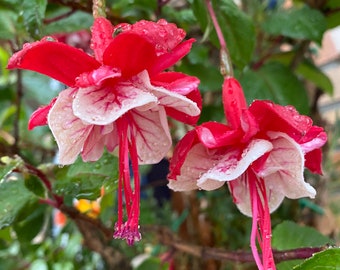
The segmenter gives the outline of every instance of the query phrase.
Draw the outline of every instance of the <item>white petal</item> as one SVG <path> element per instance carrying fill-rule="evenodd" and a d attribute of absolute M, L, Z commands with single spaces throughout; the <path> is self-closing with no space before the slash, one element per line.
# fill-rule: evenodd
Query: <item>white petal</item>
<path fill-rule="evenodd" d="M 272 145 L 269 141 L 265 140 L 258 139 L 256 140 L 252 140 L 245 150 L 244 148 L 240 158 L 240 149 L 236 148 L 232 149 L 223 155 L 223 158 L 220 159 L 217 164 L 213 166 L 210 170 L 202 175 L 198 181 L 198 185 L 200 188 L 208 190 L 211 185 L 211 181 L 222 181 L 222 182 L 234 180 L 241 176 L 249 167 L 251 164 L 253 162 L 259 158 L 272 149 Z"/>
<path fill-rule="evenodd" d="M 164 108 L 160 107 L 158 111 L 154 111 L 150 110 L 146 111 L 141 111 L 135 110 L 131 111 L 131 115 L 133 120 L 129 123 L 129 127 L 131 128 L 136 141 L 138 155 L 140 164 L 149 164 L 158 163 L 168 152 L 172 144 L 172 140 L 169 131 L 166 114 L 165 113 Z"/>
<path fill-rule="evenodd" d="M 191 190 L 198 189 L 197 182 L 201 175 L 207 171 L 217 163 L 221 159 L 221 155 L 218 155 L 213 151 L 208 152 L 207 149 L 200 143 L 193 146 L 188 153 L 184 162 L 181 168 L 181 172 L 179 176 L 177 176 L 177 180 L 170 180 L 168 186 L 175 191 L 187 191 Z M 224 184 L 223 182 L 214 181 L 210 187 L 218 188 Z"/>
<path fill-rule="evenodd" d="M 200 114 L 200 110 L 196 103 L 182 95 L 168 90 L 162 87 L 158 87 L 151 85 L 149 77 L 147 72 L 143 71 L 136 76 L 134 80 L 135 86 L 140 88 L 145 90 L 143 91 L 149 92 L 156 96 L 160 105 L 173 108 L 190 116 L 196 116 Z"/>
<path fill-rule="evenodd" d="M 73 108 L 74 114 L 86 122 L 91 124 L 102 125 L 106 125 L 111 123 L 130 110 L 134 108 L 146 106 L 149 108 L 157 105 L 157 98 L 152 94 L 144 92 L 130 82 L 128 81 L 112 85 L 105 85 L 101 87 L 92 86 L 85 88 L 79 88 L 73 102 Z"/>
<path fill-rule="evenodd" d="M 263 171 L 259 172 L 258 175 L 265 178 L 266 185 L 270 190 L 269 202 L 272 200 L 271 196 L 275 198 L 279 193 L 289 198 L 294 199 L 304 197 L 314 198 L 316 194 L 315 189 L 309 184 L 305 182 L 303 173 L 304 167 L 304 155 L 299 145 L 294 140 L 284 133 L 274 132 L 267 133 L 274 147 L 264 165 Z M 278 206 L 270 202 L 272 210 Z"/>
<path fill-rule="evenodd" d="M 240 210 L 240 212 L 247 216 L 251 217 L 252 215 L 252 210 L 250 198 L 249 187 L 246 178 L 246 174 L 243 174 L 242 176 L 237 179 L 233 181 L 228 181 L 228 186 L 231 191 L 233 196 L 234 202 L 239 210 Z M 270 199 L 268 199 L 269 208 L 271 212 L 275 210 L 282 202 L 284 198 L 284 195 L 279 193 L 271 194 L 271 192 L 267 186 L 266 188 L 268 197 L 270 197 Z"/>
<path fill-rule="evenodd" d="M 105 126 L 94 126 L 87 139 L 84 144 L 82 152 L 82 158 L 84 162 L 91 161 L 96 161 L 102 156 L 105 146 L 107 146 L 108 150 L 111 151 L 118 145 L 118 136 L 116 130 L 113 131 L 113 124 Z"/>
<path fill-rule="evenodd" d="M 72 100 L 71 94 L 75 89 L 66 89 L 60 93 L 54 105 L 51 109 L 48 115 L 48 124 L 55 138 L 58 145 L 59 151 L 59 163 L 64 165 L 73 163 L 76 159 L 78 155 L 81 151 L 83 147 L 84 143 L 92 129 L 93 125 L 86 125 L 78 118 L 73 114 L 72 107 Z"/>

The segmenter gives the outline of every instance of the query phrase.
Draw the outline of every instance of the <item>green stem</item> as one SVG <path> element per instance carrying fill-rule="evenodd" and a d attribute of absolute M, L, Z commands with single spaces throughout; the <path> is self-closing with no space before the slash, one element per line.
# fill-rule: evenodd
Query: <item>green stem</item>
<path fill-rule="evenodd" d="M 93 0 L 93 17 L 95 18 L 102 17 L 106 17 L 106 13 L 105 11 L 106 9 L 105 0 Z"/>

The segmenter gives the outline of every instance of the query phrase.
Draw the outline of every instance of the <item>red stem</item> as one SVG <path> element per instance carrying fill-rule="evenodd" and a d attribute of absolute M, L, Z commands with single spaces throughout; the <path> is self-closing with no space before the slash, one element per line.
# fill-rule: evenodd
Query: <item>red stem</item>
<path fill-rule="evenodd" d="M 233 77 L 233 70 L 229 52 L 227 46 L 227 45 L 217 19 L 210 0 L 206 0 L 206 5 L 216 31 L 219 40 L 220 46 L 220 68 L 221 74 L 225 77 L 229 77 L 227 76 Z"/>

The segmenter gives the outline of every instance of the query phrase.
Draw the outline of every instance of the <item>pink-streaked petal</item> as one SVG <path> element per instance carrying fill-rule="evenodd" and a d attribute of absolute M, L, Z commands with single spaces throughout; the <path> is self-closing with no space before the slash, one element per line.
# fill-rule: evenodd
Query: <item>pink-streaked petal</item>
<path fill-rule="evenodd" d="M 111 22 L 106 19 L 102 17 L 100 17 L 95 19 L 93 25 L 91 29 L 92 36 L 91 43 L 91 49 L 93 49 L 95 56 L 95 57 L 98 61 L 102 63 L 103 61 L 103 55 L 105 50 L 112 41 L 113 39 L 113 34 L 114 30 L 112 25 Z"/>
<path fill-rule="evenodd" d="M 224 124 L 216 122 L 206 122 L 201 125 L 196 127 L 197 135 L 202 144 L 209 148 L 216 148 L 226 146 L 230 146 L 234 145 L 239 142 L 242 134 L 239 130 L 235 130 Z"/>
<path fill-rule="evenodd" d="M 133 136 L 135 137 L 139 162 L 139 164 L 151 164 L 158 163 L 168 152 L 172 144 L 172 140 L 169 131 L 166 114 L 163 108 L 158 108 L 160 109 L 156 111 L 148 110 L 143 112 L 136 110 L 131 111 L 130 115 L 131 119 L 129 126 L 132 130 Z"/>
<path fill-rule="evenodd" d="M 196 103 L 200 111 L 202 107 L 202 99 L 198 87 L 199 82 L 198 78 L 181 73 L 177 72 L 163 72 L 151 78 L 151 84 L 155 86 L 160 86 L 166 89 L 184 96 L 189 99 Z M 179 111 L 171 107 L 167 107 L 166 111 L 169 116 L 181 122 L 192 125 L 196 124 L 199 118 L 199 115 L 195 116 L 190 116 Z"/>
<path fill-rule="evenodd" d="M 164 54 L 160 55 L 156 60 L 149 72 L 152 76 L 174 65 L 186 55 L 190 52 L 192 45 L 193 42 L 195 42 L 195 39 L 189 39 L 182 43 L 177 46 L 174 50 Z"/>
<path fill-rule="evenodd" d="M 84 162 L 93 161 L 97 161 L 102 156 L 104 149 L 104 138 L 101 134 L 101 126 L 93 126 L 93 127 L 91 131 L 85 140 L 83 148 L 81 152 L 81 155 Z"/>
<path fill-rule="evenodd" d="M 37 110 L 33 112 L 29 120 L 28 125 L 28 130 L 31 130 L 38 126 L 48 125 L 47 124 L 47 117 L 50 110 L 54 104 L 56 100 L 56 98 L 54 98 L 48 105 L 38 108 Z"/>
<path fill-rule="evenodd" d="M 224 108 L 225 115 L 229 125 L 235 129 L 239 128 L 241 125 L 241 120 L 242 112 L 247 109 L 247 105 L 242 88 L 238 81 L 232 77 L 227 77 L 224 81 L 222 91 L 223 91 L 222 95 L 222 99 Z"/>
<path fill-rule="evenodd" d="M 119 145 L 119 136 L 117 132 L 117 128 L 115 123 L 112 123 L 112 131 L 109 133 L 105 133 L 105 129 L 102 131 L 105 137 L 105 145 L 107 149 L 109 152 L 113 152 L 115 148 Z M 109 125 L 105 126 L 106 127 Z"/>
<path fill-rule="evenodd" d="M 313 122 L 308 116 L 300 115 L 293 106 L 283 106 L 275 104 L 270 101 L 263 101 L 257 100 L 250 105 L 249 110 L 253 115 L 257 121 L 259 125 L 260 130 L 265 131 L 276 131 L 286 133 L 296 141 L 299 142 L 303 136 L 307 133 L 312 126 Z"/>
<path fill-rule="evenodd" d="M 247 180 L 248 175 L 246 173 L 234 181 L 228 182 L 228 186 L 233 196 L 234 202 L 241 213 L 247 216 L 252 217 L 252 210 L 250 198 L 249 187 Z M 282 202 L 284 198 L 284 195 L 279 193 L 272 193 L 267 187 L 266 189 L 268 200 L 269 208 L 271 212 L 275 210 Z M 259 179 L 258 181 L 263 181 Z"/>
<path fill-rule="evenodd" d="M 137 83 L 126 82 L 113 86 L 109 85 L 100 87 L 94 87 L 80 88 L 76 94 L 73 104 L 73 110 L 75 115 L 88 123 L 98 125 L 106 125 L 113 122 L 131 109 L 147 105 L 153 106 L 157 106 L 157 98 L 153 95 L 140 90 Z"/>
<path fill-rule="evenodd" d="M 93 127 L 93 125 L 84 125 L 82 121 L 73 114 L 72 107 L 72 95 L 73 89 L 68 89 L 61 92 L 58 97 L 54 105 L 51 109 L 48 115 L 48 123 L 51 130 L 58 145 L 59 151 L 59 158 L 58 163 L 63 165 L 72 164 L 76 159 L 78 155 L 83 148 L 85 142 Z"/>
<path fill-rule="evenodd" d="M 323 128 L 316 126 L 312 126 L 309 130 L 306 135 L 302 138 L 302 140 L 298 142 L 304 153 L 307 153 L 319 148 L 321 148 L 327 141 L 327 134 L 325 133 Z"/>
<path fill-rule="evenodd" d="M 305 182 L 303 173 L 304 167 L 304 156 L 299 145 L 290 137 L 283 133 L 277 132 L 269 132 L 268 134 L 274 147 L 273 148 L 265 162 L 261 171 L 256 172 L 257 176 L 264 178 L 265 183 L 270 192 L 268 195 L 268 199 L 271 212 L 279 206 L 272 203 L 272 197 L 275 198 L 283 195 L 289 198 L 294 199 L 305 197 L 315 198 L 316 193 L 315 189 L 309 184 Z"/>
<path fill-rule="evenodd" d="M 217 154 L 215 150 L 209 150 L 205 148 L 202 144 L 198 143 L 193 146 L 188 152 L 185 160 L 182 166 L 181 165 L 180 175 L 177 176 L 176 180 L 170 180 L 168 186 L 175 191 L 187 191 L 191 190 L 198 189 L 197 181 L 201 175 L 211 169 L 222 157 L 221 155 Z M 217 188 L 224 184 L 224 182 L 215 181 L 208 187 L 212 188 Z"/>
<path fill-rule="evenodd" d="M 174 107 L 166 107 L 166 112 L 168 116 L 174 118 L 174 119 L 183 123 L 191 125 L 195 125 L 200 117 L 200 114 L 193 116 L 187 114 L 183 114 L 182 112 L 178 110 Z M 186 95 L 185 97 L 189 100 L 190 100 L 196 104 L 199 110 L 203 109 L 202 108 L 202 98 L 199 91 L 197 90 L 198 91 L 193 91 Z"/>
<path fill-rule="evenodd" d="M 84 143 L 84 146 L 81 153 L 83 161 L 87 162 L 88 161 L 96 161 L 102 156 L 105 145 L 111 153 L 114 149 L 114 148 L 118 146 L 118 135 L 116 130 L 113 130 L 113 124 L 105 126 L 93 126 L 92 130 Z"/>
<path fill-rule="evenodd" d="M 97 69 L 86 73 L 80 74 L 80 76 L 76 78 L 76 86 L 82 88 L 88 87 L 91 86 L 100 86 L 104 80 L 116 78 L 121 76 L 121 72 L 118 70 L 108 66 L 101 66 Z"/>
<path fill-rule="evenodd" d="M 266 140 L 258 139 L 251 141 L 249 145 L 244 149 L 242 154 L 240 149 L 237 148 L 231 149 L 228 152 L 224 153 L 223 157 L 207 172 L 201 175 L 198 181 L 197 185 L 201 188 L 207 190 L 211 185 L 211 181 L 217 181 L 221 182 L 230 181 L 234 180 L 241 176 L 249 167 L 253 162 L 271 150 L 273 146 L 270 142 Z"/>
<path fill-rule="evenodd" d="M 25 44 L 22 50 L 14 54 L 10 59 L 8 63 L 8 68 L 11 69 L 19 68 L 34 71 L 46 75 L 63 83 L 69 86 L 74 86 L 76 78 L 81 74 L 90 71 L 99 67 L 101 65 L 95 59 L 79 49 L 72 47 L 61 42 L 53 41 L 49 41 L 55 39 L 47 37 L 39 41 L 29 44 Z"/>
<path fill-rule="evenodd" d="M 166 89 L 171 91 L 182 95 L 186 95 L 193 91 L 196 91 L 200 82 L 198 78 L 196 77 L 187 75 L 183 73 L 177 72 L 164 72 L 156 75 L 151 78 L 151 84 L 155 86 L 161 86 Z"/>
<path fill-rule="evenodd" d="M 185 114 L 189 116 L 197 116 L 201 113 L 197 103 L 179 94 L 170 91 L 162 87 L 152 86 L 147 72 L 145 71 L 139 74 L 134 81 L 135 87 L 140 87 L 138 88 L 145 90 L 143 91 L 149 92 L 156 96 L 158 100 L 158 104 L 165 107 L 169 107 L 179 112 L 180 113 Z"/>
<path fill-rule="evenodd" d="M 126 78 L 136 75 L 142 71 L 150 69 L 153 66 L 156 59 L 156 55 L 154 45 L 149 42 L 143 36 L 132 33 L 121 33 L 112 41 L 105 51 L 103 57 L 103 64 L 117 68 L 121 71 L 123 77 Z"/>
<path fill-rule="evenodd" d="M 180 175 L 181 168 L 183 165 L 185 161 L 186 157 L 193 146 L 199 142 L 197 135 L 195 130 L 191 130 L 179 141 L 174 150 L 173 156 L 170 160 L 169 171 L 168 179 L 171 180 L 176 180 L 178 175 Z"/>

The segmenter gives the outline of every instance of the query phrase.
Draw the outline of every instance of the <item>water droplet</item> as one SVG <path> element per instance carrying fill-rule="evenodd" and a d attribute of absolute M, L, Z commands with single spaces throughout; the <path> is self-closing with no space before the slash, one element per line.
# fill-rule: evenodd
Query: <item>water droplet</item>
<path fill-rule="evenodd" d="M 160 29 L 158 33 L 160 37 L 164 37 L 163 38 L 166 36 L 167 32 L 165 30 L 161 29 Z"/>
<path fill-rule="evenodd" d="M 50 36 L 47 36 L 42 39 L 45 41 L 56 42 L 57 41 L 54 37 Z"/>
<path fill-rule="evenodd" d="M 71 121 L 67 121 L 62 124 L 63 129 L 68 130 L 66 129 L 70 129 L 73 125 L 73 122 Z"/>
<path fill-rule="evenodd" d="M 164 26 L 168 24 L 168 22 L 166 20 L 162 19 L 160 19 L 160 21 L 159 19 L 157 23 L 160 25 Z"/>

